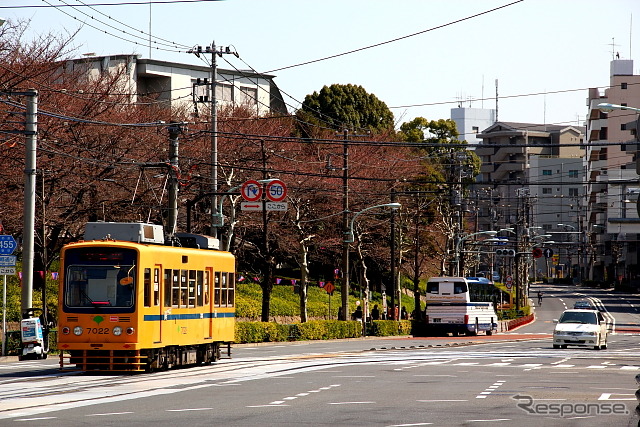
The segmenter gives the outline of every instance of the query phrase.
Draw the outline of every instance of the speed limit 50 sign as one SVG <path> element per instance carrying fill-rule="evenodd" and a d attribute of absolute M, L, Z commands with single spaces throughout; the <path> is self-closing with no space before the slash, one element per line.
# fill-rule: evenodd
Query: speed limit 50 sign
<path fill-rule="evenodd" d="M 275 202 L 280 202 L 285 199 L 287 194 L 287 190 L 286 186 L 283 181 L 276 179 L 277 180 L 270 181 L 267 185 L 266 192 L 266 196 L 270 201 Z"/>

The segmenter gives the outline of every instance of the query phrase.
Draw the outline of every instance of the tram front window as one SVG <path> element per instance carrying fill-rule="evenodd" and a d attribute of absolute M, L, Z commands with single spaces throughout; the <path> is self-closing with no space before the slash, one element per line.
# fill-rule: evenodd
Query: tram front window
<path fill-rule="evenodd" d="M 67 307 L 75 307 L 80 308 L 101 306 L 128 308 L 133 307 L 134 288 L 135 284 L 133 277 L 135 270 L 134 266 L 101 266 L 73 265 L 67 267 L 65 301 Z"/>

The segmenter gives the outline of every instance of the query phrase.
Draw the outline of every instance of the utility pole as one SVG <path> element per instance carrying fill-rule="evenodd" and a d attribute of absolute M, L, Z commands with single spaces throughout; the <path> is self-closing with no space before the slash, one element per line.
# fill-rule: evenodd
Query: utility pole
<path fill-rule="evenodd" d="M 217 131 L 217 107 L 216 90 L 217 68 L 217 60 L 216 56 L 222 57 L 223 54 L 232 54 L 239 58 L 239 55 L 228 46 L 224 49 L 216 50 L 215 41 L 210 46 L 206 46 L 204 52 L 201 45 L 189 50 L 188 53 L 193 53 L 199 58 L 202 53 L 211 53 L 211 144 L 211 183 L 210 187 L 211 197 L 211 229 L 210 233 L 212 237 L 218 238 L 218 229 L 222 224 L 222 213 L 218 211 L 218 160 Z"/>
<path fill-rule="evenodd" d="M 36 89 L 31 89 L 21 94 L 28 96 L 25 125 L 25 132 L 26 136 L 25 151 L 24 187 L 23 230 L 23 268 L 21 306 L 23 316 L 26 315 L 28 309 L 32 308 L 33 286 L 34 262 L 35 207 L 36 173 L 37 123 L 37 111 L 38 93 Z"/>
<path fill-rule="evenodd" d="M 169 164 L 170 166 L 170 179 L 168 203 L 168 236 L 172 242 L 176 232 L 177 225 L 178 203 L 178 184 L 179 162 L 179 144 L 178 137 L 182 130 L 180 123 L 172 123 L 168 128 L 170 139 Z"/>
<path fill-rule="evenodd" d="M 396 271 L 396 248 L 395 225 L 395 210 L 392 210 L 390 224 L 390 233 L 391 237 L 390 246 L 391 258 L 390 262 L 391 278 L 391 320 L 399 320 L 398 318 L 401 302 Z M 391 195 L 391 201 L 392 203 L 396 202 L 396 193 L 392 188 Z M 398 311 L 394 308 L 398 305 Z M 396 304 L 396 295 L 398 299 Z"/>
<path fill-rule="evenodd" d="M 341 288 L 342 308 L 342 320 L 349 320 L 349 307 L 348 303 L 349 289 L 349 243 L 347 237 L 350 233 L 349 222 L 349 203 L 348 198 L 349 194 L 348 171 L 348 155 L 349 151 L 348 146 L 348 130 L 344 128 L 343 133 L 343 219 L 343 243 L 342 266 L 342 284 Z"/>

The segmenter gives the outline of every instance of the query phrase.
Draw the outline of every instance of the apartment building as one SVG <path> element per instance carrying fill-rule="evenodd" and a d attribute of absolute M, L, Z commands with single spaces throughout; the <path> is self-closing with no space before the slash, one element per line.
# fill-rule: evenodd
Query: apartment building
<path fill-rule="evenodd" d="M 613 59 L 610 64 L 610 86 L 604 90 L 589 88 L 588 98 L 586 167 L 588 178 L 586 185 L 586 219 L 585 231 L 588 244 L 588 278 L 596 281 L 639 289 L 640 279 L 638 269 L 638 238 L 640 234 L 640 221 L 638 217 L 638 194 L 640 190 L 637 167 L 638 159 L 635 126 L 638 115 L 637 111 L 616 109 L 610 111 L 598 106 L 604 103 L 640 108 L 640 75 L 633 73 L 633 59 Z"/>
<path fill-rule="evenodd" d="M 480 206 L 479 222 L 490 222 L 485 229 L 515 228 L 518 223 L 522 229 L 520 233 L 527 233 L 531 242 L 542 245 L 544 240 L 555 242 L 543 245 L 552 249 L 556 256 L 550 260 L 539 260 L 534 269 L 542 275 L 554 277 L 577 277 L 581 276 L 580 259 L 583 255 L 579 250 L 583 226 L 580 215 L 584 207 L 584 175 L 583 158 L 585 154 L 584 139 L 584 129 L 580 127 L 508 122 L 497 122 L 477 135 L 483 141 L 475 151 L 482 161 L 481 171 L 477 184 L 491 193 L 486 206 Z"/>
<path fill-rule="evenodd" d="M 142 97 L 149 97 L 158 101 L 164 101 L 169 108 L 184 104 L 191 108 L 195 101 L 208 102 L 211 98 L 211 67 L 203 65 L 196 65 L 147 59 L 142 58 L 138 55 L 123 54 L 107 56 L 93 56 L 66 61 L 63 66 L 67 72 L 80 71 L 92 76 L 100 73 L 121 71 L 128 76 L 124 89 L 130 94 L 132 103 Z M 219 108 L 228 105 L 241 105 L 255 109 L 257 116 L 271 112 L 286 114 L 287 110 L 280 91 L 274 81 L 274 75 L 261 74 L 253 71 L 231 70 L 217 68 L 216 87 L 216 100 Z"/>

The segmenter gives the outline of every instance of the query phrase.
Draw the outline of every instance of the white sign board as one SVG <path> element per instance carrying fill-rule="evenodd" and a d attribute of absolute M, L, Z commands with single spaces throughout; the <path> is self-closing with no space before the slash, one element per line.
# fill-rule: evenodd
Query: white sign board
<path fill-rule="evenodd" d="M 266 202 L 266 207 L 267 211 L 287 211 L 289 205 L 285 202 Z"/>
<path fill-rule="evenodd" d="M 0 267 L 0 275 L 15 275 L 16 273 L 16 267 Z"/>
<path fill-rule="evenodd" d="M 244 211 L 262 211 L 262 202 L 260 201 L 256 202 L 252 202 L 244 201 L 245 202 L 241 202 L 241 210 Z"/>
<path fill-rule="evenodd" d="M 262 211 L 263 207 L 263 201 L 257 202 L 241 202 L 241 211 Z M 269 211 L 287 211 L 289 205 L 285 202 L 265 202 L 266 210 Z"/>
<path fill-rule="evenodd" d="M 16 261 L 17 257 L 12 255 L 4 255 L 0 256 L 0 267 L 15 267 L 16 265 Z"/>

